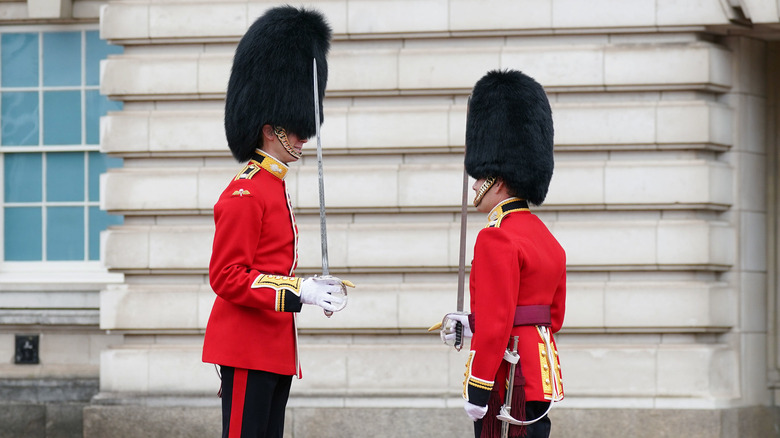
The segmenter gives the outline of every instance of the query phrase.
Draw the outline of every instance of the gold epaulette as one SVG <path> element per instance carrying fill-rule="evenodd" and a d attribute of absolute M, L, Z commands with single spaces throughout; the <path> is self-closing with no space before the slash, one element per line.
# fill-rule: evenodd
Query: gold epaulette
<path fill-rule="evenodd" d="M 252 179 L 262 168 L 281 180 L 283 180 L 287 174 L 288 168 L 284 163 L 259 150 L 258 150 L 253 154 L 252 158 L 242 170 L 235 178 L 234 180 L 247 179 Z"/>
<path fill-rule="evenodd" d="M 234 179 L 236 181 L 243 179 L 252 179 L 256 173 L 260 171 L 261 167 L 256 161 L 250 160 L 244 168 L 238 173 Z"/>

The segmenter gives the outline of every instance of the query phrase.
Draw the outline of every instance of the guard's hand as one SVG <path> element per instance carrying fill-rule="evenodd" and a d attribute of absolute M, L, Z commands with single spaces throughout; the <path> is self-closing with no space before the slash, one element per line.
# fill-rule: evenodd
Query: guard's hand
<path fill-rule="evenodd" d="M 483 418 L 486 414 L 487 410 L 487 406 L 478 406 L 471 403 L 465 400 L 464 404 L 464 408 L 467 414 L 472 420 L 472 421 L 476 421 Z"/>
<path fill-rule="evenodd" d="M 462 337 L 466 338 L 470 338 L 474 335 L 469 325 L 468 314 L 462 313 L 450 313 L 444 316 L 442 323 L 441 338 L 447 345 L 454 345 L 457 337 L 457 325 L 459 322 L 462 326 Z"/>
<path fill-rule="evenodd" d="M 316 276 L 307 278 L 302 282 L 300 290 L 301 303 L 320 306 L 327 312 L 336 312 L 341 310 L 347 305 L 346 284 L 337 277 L 329 276 L 316 277 Z"/>
<path fill-rule="evenodd" d="M 464 338 L 469 338 L 473 336 L 473 332 L 470 327 L 467 314 L 460 312 L 446 314 L 440 326 L 440 336 L 443 342 L 447 345 L 453 346 L 458 351 L 460 351 L 464 343 Z"/>

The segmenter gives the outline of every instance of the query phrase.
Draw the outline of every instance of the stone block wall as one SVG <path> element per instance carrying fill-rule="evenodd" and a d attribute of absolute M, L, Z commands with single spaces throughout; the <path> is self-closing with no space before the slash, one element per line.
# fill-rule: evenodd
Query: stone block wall
<path fill-rule="evenodd" d="M 682 2 L 671 0 L 613 1 L 323 0 L 306 3 L 326 14 L 334 30 L 323 130 L 331 270 L 357 284 L 346 310 L 330 319 L 310 308 L 300 315 L 304 379 L 293 383 L 288 436 L 300 437 L 331 430 L 351 431 L 347 414 L 398 427 L 383 436 L 442 433 L 444 424 L 469 433 L 459 406 L 465 354 L 449 350 L 424 330 L 455 307 L 461 171 L 467 97 L 473 84 L 490 68 L 516 68 L 534 77 L 546 88 L 552 104 L 556 130 L 556 168 L 547 202 L 536 210 L 568 252 L 568 315 L 559 339 L 567 397 L 555 415 L 557 437 L 569 436 L 576 427 L 596 436 L 595 426 L 613 417 L 636 437 L 681 430 L 688 436 L 763 436 L 776 423 L 767 376 L 774 311 L 767 311 L 775 268 L 768 259 L 775 249 L 768 237 L 771 186 L 766 164 L 775 153 L 777 120 L 769 115 L 779 99 L 771 84 L 778 51 L 769 42 L 780 34 L 778 5 L 760 0 Z M 124 168 L 109 171 L 101 180 L 102 208 L 125 216 L 125 223 L 104 233 L 103 262 L 112 273 L 124 275 L 122 283 L 105 287 L 100 294 L 100 328 L 118 336 L 100 353 L 100 393 L 85 413 L 85 436 L 99 436 L 106 430 L 134 432 L 132 417 L 165 431 L 166 413 L 183 419 L 182 437 L 215 430 L 218 380 L 212 366 L 200 363 L 201 338 L 214 296 L 206 276 L 213 230 L 211 207 L 239 166 L 228 153 L 222 127 L 224 93 L 236 43 L 251 23 L 274 2 L 238 0 L 211 2 L 121 0 L 109 2 L 100 12 L 101 37 L 126 48 L 102 65 L 101 92 L 124 102 L 124 109 L 102 118 L 101 150 L 124 159 Z M 301 162 L 293 165 L 288 181 L 301 233 L 299 275 L 317 274 L 320 259 L 314 146 L 311 142 Z M 469 214 L 468 253 L 486 218 L 473 211 Z M 333 424 L 317 424 L 317 413 L 334 415 Z"/>

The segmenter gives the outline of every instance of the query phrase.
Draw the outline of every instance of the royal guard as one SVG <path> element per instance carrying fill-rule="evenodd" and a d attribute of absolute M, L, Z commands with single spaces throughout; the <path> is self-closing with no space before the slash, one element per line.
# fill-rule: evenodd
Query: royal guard
<path fill-rule="evenodd" d="M 446 315 L 442 323 L 442 337 L 447 341 L 462 342 L 461 337 L 471 337 L 463 390 L 467 414 L 475 421 L 475 437 L 548 437 L 550 431 L 549 406 L 563 398 L 560 366 L 556 345 L 552 335 L 560 330 L 564 318 L 566 287 L 565 251 L 541 220 L 529 210 L 531 205 L 541 205 L 545 198 L 553 171 L 553 128 L 550 105 L 542 86 L 530 77 L 518 71 L 490 71 L 476 83 L 468 105 L 465 164 L 466 172 L 477 181 L 472 187 L 476 193 L 474 204 L 479 212 L 488 213 L 487 224 L 477 236 L 469 281 L 471 314 L 453 313 Z"/>
<path fill-rule="evenodd" d="M 202 360 L 219 366 L 221 377 L 223 437 L 282 437 L 286 405 L 293 375 L 302 376 L 298 353 L 296 317 L 303 304 L 317 305 L 329 312 L 339 311 L 346 305 L 345 282 L 332 276 L 301 279 L 295 276 L 298 254 L 298 232 L 285 181 L 289 163 L 297 161 L 308 138 L 314 136 L 322 120 L 321 104 L 327 81 L 327 57 L 332 31 L 322 15 L 316 11 L 284 6 L 270 9 L 251 26 L 238 45 L 227 90 L 225 113 L 226 136 L 233 155 L 244 166 L 229 183 L 214 206 L 215 233 L 209 271 L 210 284 L 216 296 L 205 333 Z M 316 60 L 316 98 L 313 61 Z"/>

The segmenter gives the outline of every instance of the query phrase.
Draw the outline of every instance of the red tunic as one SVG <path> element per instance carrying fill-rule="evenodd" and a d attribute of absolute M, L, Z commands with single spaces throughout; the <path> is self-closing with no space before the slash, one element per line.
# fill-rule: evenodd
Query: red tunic
<path fill-rule="evenodd" d="M 517 208 L 518 198 L 511 198 L 497 205 L 491 213 L 489 225 L 478 233 L 470 277 L 470 301 L 474 322 L 474 330 L 464 386 L 464 398 L 477 405 L 486 406 L 494 382 L 500 382 L 499 390 L 503 400 L 508 365 L 503 356 L 513 336 L 519 335 L 518 349 L 522 373 L 525 380 L 525 397 L 528 402 L 550 400 L 552 393 L 549 372 L 541 338 L 535 326 L 513 326 L 516 306 L 527 305 L 549 305 L 551 309 L 551 332 L 560 331 L 564 318 L 566 285 L 565 252 L 543 223 L 526 208 Z M 556 359 L 557 376 L 560 380 L 560 369 Z"/>
<path fill-rule="evenodd" d="M 296 312 L 300 311 L 299 287 L 300 279 L 293 278 L 297 260 L 297 230 L 284 179 L 288 167 L 259 150 L 257 154 L 223 191 L 214 208 L 215 230 L 212 255 L 209 268 L 210 285 L 217 295 L 206 329 L 202 356 L 203 362 L 301 377 L 297 353 Z"/>

